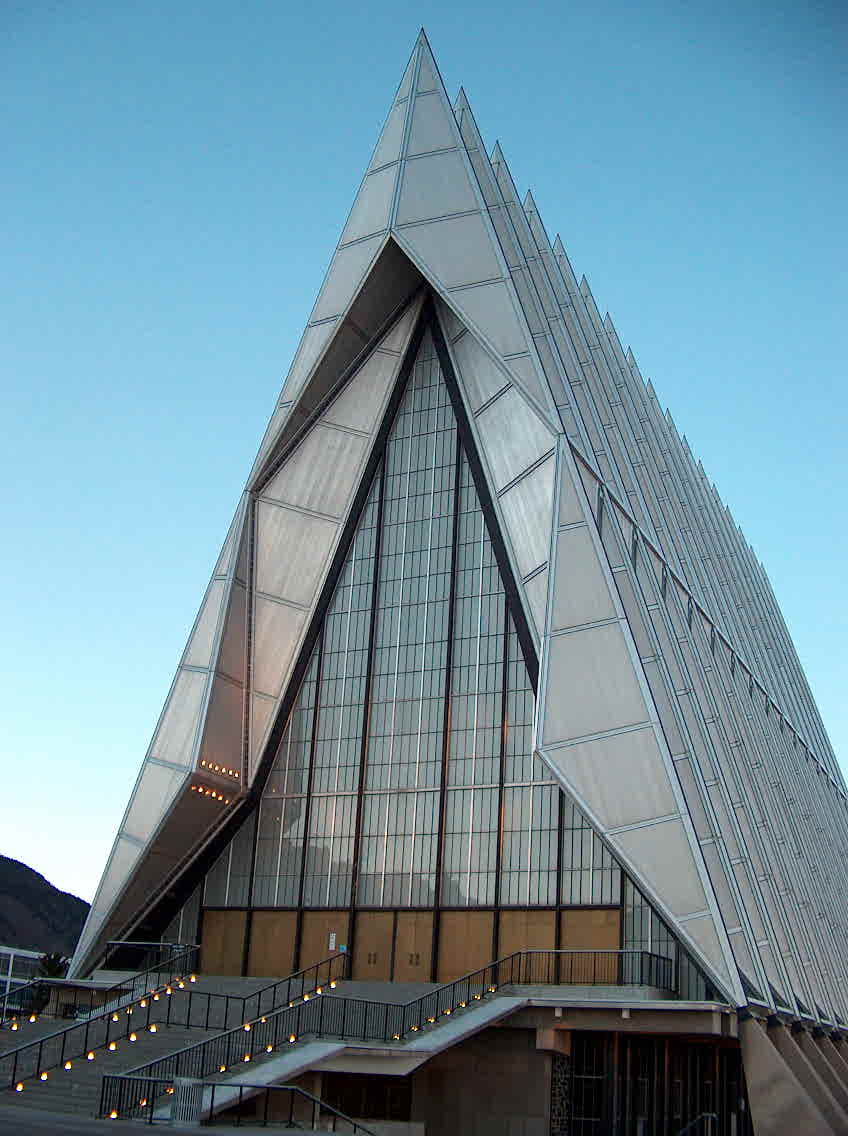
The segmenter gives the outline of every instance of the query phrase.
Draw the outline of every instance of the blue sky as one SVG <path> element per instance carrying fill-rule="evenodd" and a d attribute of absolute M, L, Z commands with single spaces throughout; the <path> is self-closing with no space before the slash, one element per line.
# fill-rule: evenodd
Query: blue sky
<path fill-rule="evenodd" d="M 4 156 L 0 242 L 0 379 L 4 420 L 0 489 L 4 526 L 1 750 L 6 792 L 0 851 L 30 863 L 58 885 L 90 899 L 261 433 L 422 20 L 451 93 L 464 84 L 487 142 L 500 140 L 520 189 L 531 187 L 550 232 L 560 231 L 578 274 L 585 271 L 602 311 L 607 309 L 764 561 L 837 752 L 848 762 L 845 475 L 846 361 L 846 8 L 834 3 L 559 4 L 293 5 L 256 0 L 124 4 L 46 0 L 6 0 L 0 20 L 0 103 Z"/>

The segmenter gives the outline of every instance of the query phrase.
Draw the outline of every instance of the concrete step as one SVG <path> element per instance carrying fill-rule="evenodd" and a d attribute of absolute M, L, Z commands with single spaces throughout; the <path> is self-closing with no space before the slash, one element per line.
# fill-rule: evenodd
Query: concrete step
<path fill-rule="evenodd" d="M 84 1058 L 74 1060 L 71 1070 L 59 1068 L 49 1070 L 47 1082 L 33 1077 L 25 1079 L 23 1091 L 6 1090 L 0 1096 L 5 1105 L 62 1112 L 67 1111 L 93 1116 L 99 1104 L 103 1076 L 109 1073 L 124 1073 L 140 1065 L 159 1060 L 175 1052 L 214 1036 L 218 1031 L 163 1027 L 156 1034 L 140 1033 L 137 1042 L 121 1041 L 114 1052 L 98 1048 L 94 1062 L 89 1062 Z"/>

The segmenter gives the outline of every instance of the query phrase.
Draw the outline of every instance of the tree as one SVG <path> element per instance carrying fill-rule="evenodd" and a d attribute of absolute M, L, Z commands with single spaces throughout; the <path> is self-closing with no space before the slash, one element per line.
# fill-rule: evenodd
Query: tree
<path fill-rule="evenodd" d="M 42 955 L 39 960 L 39 976 L 49 978 L 63 978 L 67 972 L 69 960 L 59 952 L 53 952 Z"/>

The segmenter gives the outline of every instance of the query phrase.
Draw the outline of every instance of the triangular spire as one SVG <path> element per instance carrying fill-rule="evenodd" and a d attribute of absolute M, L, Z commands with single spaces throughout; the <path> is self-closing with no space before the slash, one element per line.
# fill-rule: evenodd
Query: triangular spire
<path fill-rule="evenodd" d="M 775 784 L 803 797 L 808 756 L 790 722 L 792 753 L 783 753 L 768 700 L 789 689 L 785 674 L 799 675 L 784 710 L 800 710 L 802 732 L 816 713 L 788 644 L 768 628 L 773 609 L 757 606 L 768 582 L 750 586 L 750 549 L 633 357 L 599 313 L 585 277 L 578 282 L 559 237 L 551 244 L 531 192 L 521 201 L 499 144 L 489 158 L 463 90 L 452 108 L 423 30 L 398 87 L 215 569 L 86 925 L 74 967 L 95 956 L 98 941 L 138 928 L 153 898 L 166 891 L 207 841 L 221 841 L 252 806 L 244 795 L 261 781 L 313 656 L 312 649 L 386 444 L 410 369 L 443 370 L 455 415 L 451 445 L 460 437 L 479 498 L 529 674 L 541 659 L 536 742 L 542 758 L 618 860 L 729 997 L 742 1000 L 741 970 L 761 992 L 774 987 L 809 1003 L 820 998 L 830 929 L 816 913 L 808 936 L 796 910 L 821 909 L 834 869 L 830 847 L 794 833 L 812 868 L 808 881 L 768 827 Z M 753 632 L 733 654 L 716 632 L 722 622 Z M 457 468 L 448 465 L 443 492 L 457 493 Z M 780 894 L 766 900 L 769 879 L 781 880 Z M 844 1000 L 834 982 L 833 1005 Z"/>

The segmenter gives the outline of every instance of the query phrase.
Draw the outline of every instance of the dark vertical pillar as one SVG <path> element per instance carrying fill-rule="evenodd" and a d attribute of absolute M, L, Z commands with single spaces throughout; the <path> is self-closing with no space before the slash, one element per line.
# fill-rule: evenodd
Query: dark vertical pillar
<path fill-rule="evenodd" d="M 504 596 L 503 627 L 503 649 L 501 707 L 501 723 L 499 761 L 498 802 L 498 825 L 496 851 L 495 876 L 492 957 L 495 961 L 499 956 L 499 942 L 501 895 L 501 877 L 503 861 L 504 821 L 504 791 L 506 750 L 508 727 L 509 649 L 509 619 L 506 598 Z"/>
<path fill-rule="evenodd" d="M 451 572 L 448 608 L 447 643 L 444 688 L 443 734 L 437 848 L 434 891 L 435 895 L 431 960 L 431 980 L 435 982 L 438 970 L 438 956 L 444 849 L 444 837 L 450 743 L 452 675 L 455 620 L 457 564 L 462 451 L 461 437 L 457 428 L 456 441 L 456 458 L 453 501 L 454 505 L 450 567 Z"/>
<path fill-rule="evenodd" d="M 324 624 L 322 623 L 318 640 L 318 655 L 316 667 L 315 690 L 310 738 L 310 744 L 304 812 L 304 831 L 302 841 L 301 869 L 298 887 L 297 916 L 293 954 L 293 968 L 296 972 L 299 968 L 302 937 L 304 890 L 307 862 L 309 851 L 309 830 L 311 814 L 314 762 L 317 740 L 317 728 L 320 704 L 320 694 L 323 663 L 324 641 Z"/>
<path fill-rule="evenodd" d="M 372 585 L 371 610 L 364 691 L 364 700 L 355 822 L 351 884 L 349 904 L 350 908 L 348 935 L 348 952 L 353 956 L 356 932 L 355 910 L 359 877 L 359 867 L 368 743 L 370 735 L 370 716 L 379 593 L 380 567 L 384 514 L 386 457 L 384 452 L 381 464 L 374 548 L 374 563 Z"/>

